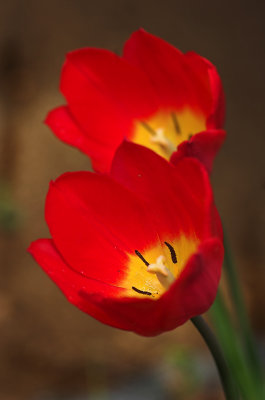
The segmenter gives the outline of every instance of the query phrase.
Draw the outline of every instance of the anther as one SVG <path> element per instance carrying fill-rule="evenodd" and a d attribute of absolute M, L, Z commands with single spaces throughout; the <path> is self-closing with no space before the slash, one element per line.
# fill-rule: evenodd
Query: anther
<path fill-rule="evenodd" d="M 154 130 L 150 125 L 143 121 L 141 121 L 142 126 L 151 134 L 155 136 L 156 134 L 155 128 Z"/>
<path fill-rule="evenodd" d="M 141 259 L 146 266 L 149 266 L 149 263 L 148 262 L 138 250 L 135 250 L 135 254 Z"/>
<path fill-rule="evenodd" d="M 180 126 L 176 115 L 173 111 L 171 114 L 175 130 L 177 134 L 181 134 L 181 131 Z"/>
<path fill-rule="evenodd" d="M 152 295 L 152 293 L 147 291 L 143 291 L 139 289 L 135 288 L 137 287 L 132 286 L 132 289 L 136 292 L 144 295 L 148 295 L 148 296 Z"/>
<path fill-rule="evenodd" d="M 167 247 L 169 248 L 171 256 L 172 261 L 175 265 L 177 262 L 177 258 L 176 253 L 172 245 L 167 242 L 164 242 Z"/>

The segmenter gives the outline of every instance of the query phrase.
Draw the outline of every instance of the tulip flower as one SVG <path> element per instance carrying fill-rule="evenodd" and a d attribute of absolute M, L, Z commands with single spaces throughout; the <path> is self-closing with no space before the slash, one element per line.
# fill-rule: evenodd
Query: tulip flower
<path fill-rule="evenodd" d="M 87 171 L 66 173 L 51 183 L 46 201 L 45 214 L 51 235 L 51 239 L 40 239 L 30 244 L 29 251 L 44 270 L 59 287 L 70 302 L 86 313 L 106 324 L 146 336 L 152 336 L 175 328 L 193 317 L 206 311 L 214 300 L 219 282 L 223 256 L 222 233 L 220 222 L 214 203 L 208 174 L 198 159 L 184 158 L 177 161 L 175 166 L 145 147 L 125 141 L 116 152 L 110 174 L 92 173 Z"/>
<path fill-rule="evenodd" d="M 69 144 L 78 148 L 90 157 L 95 170 L 103 172 L 109 171 L 116 150 L 124 139 L 146 146 L 168 160 L 178 146 L 180 153 L 174 157 L 174 163 L 179 156 L 190 156 L 199 158 L 210 172 L 216 154 L 224 139 L 226 133 L 222 130 L 224 119 L 224 96 L 220 79 L 215 67 L 208 61 L 193 52 L 183 53 L 163 40 L 148 33 L 142 29 L 133 33 L 125 44 L 122 57 L 104 49 L 85 48 L 71 52 L 67 55 L 62 71 L 60 88 L 68 104 L 57 108 L 48 114 L 46 122 L 60 139 Z"/>

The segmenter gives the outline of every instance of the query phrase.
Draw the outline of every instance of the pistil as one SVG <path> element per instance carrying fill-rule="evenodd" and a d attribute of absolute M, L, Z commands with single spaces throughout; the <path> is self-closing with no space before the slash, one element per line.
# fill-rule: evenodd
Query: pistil
<path fill-rule="evenodd" d="M 157 258 L 156 263 L 148 265 L 147 270 L 148 272 L 156 274 L 157 277 L 162 286 L 168 289 L 170 285 L 174 282 L 175 278 L 171 271 L 166 267 L 165 262 L 165 257 L 162 255 Z"/>
<path fill-rule="evenodd" d="M 155 130 L 154 131 L 154 132 L 150 138 L 150 141 L 153 143 L 157 144 L 163 148 L 167 153 L 169 155 L 170 155 L 176 150 L 176 146 L 165 136 L 163 128 L 159 128 Z"/>

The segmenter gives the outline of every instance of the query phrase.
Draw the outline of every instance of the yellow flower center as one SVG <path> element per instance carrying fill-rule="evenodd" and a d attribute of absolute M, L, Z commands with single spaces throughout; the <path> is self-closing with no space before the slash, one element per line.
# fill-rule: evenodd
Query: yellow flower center
<path fill-rule="evenodd" d="M 136 121 L 131 139 L 134 142 L 142 145 L 151 149 L 168 160 L 179 144 L 185 140 L 188 140 L 195 134 L 206 129 L 206 124 L 205 117 L 201 114 L 197 113 L 187 108 L 177 112 L 173 111 L 160 111 L 145 121 Z"/>
<path fill-rule="evenodd" d="M 141 251 L 136 249 L 134 254 L 128 254 L 127 272 L 125 277 L 119 282 L 119 286 L 127 289 L 127 296 L 132 297 L 138 297 L 142 298 L 144 296 L 156 299 L 160 297 L 180 275 L 186 264 L 190 256 L 196 251 L 199 242 L 197 238 L 193 237 L 187 237 L 183 235 L 179 237 L 162 242 L 158 241 L 149 247 Z"/>

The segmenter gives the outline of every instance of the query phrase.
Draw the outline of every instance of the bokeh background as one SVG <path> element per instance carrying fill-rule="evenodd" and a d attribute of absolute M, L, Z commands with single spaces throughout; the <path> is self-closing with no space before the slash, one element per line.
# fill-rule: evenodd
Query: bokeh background
<path fill-rule="evenodd" d="M 49 181 L 64 172 L 91 168 L 88 159 L 76 150 L 60 143 L 43 123 L 47 111 L 64 101 L 58 91 L 60 71 L 66 52 L 84 46 L 102 47 L 120 53 L 124 42 L 132 31 L 142 27 L 170 42 L 184 51 L 193 50 L 209 59 L 218 67 L 226 93 L 227 105 L 227 140 L 216 161 L 212 178 L 218 207 L 229 234 L 254 331 L 260 347 L 264 349 L 265 320 L 264 273 L 265 249 L 264 244 L 265 222 L 265 109 L 265 49 L 265 3 L 261 1 L 227 1 L 165 0 L 161 1 L 91 0 L 12 0 L 0 3 L 0 278 L 0 400 L 104 399 L 210 399 L 222 399 L 218 378 L 206 348 L 190 323 L 174 331 L 155 338 L 142 338 L 133 334 L 106 327 L 72 307 L 25 251 L 31 240 L 48 235 L 43 213 L 45 196 Z"/>

